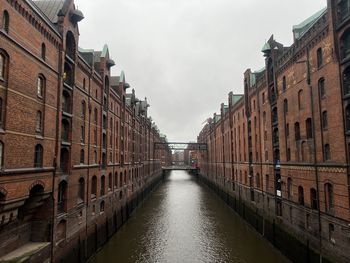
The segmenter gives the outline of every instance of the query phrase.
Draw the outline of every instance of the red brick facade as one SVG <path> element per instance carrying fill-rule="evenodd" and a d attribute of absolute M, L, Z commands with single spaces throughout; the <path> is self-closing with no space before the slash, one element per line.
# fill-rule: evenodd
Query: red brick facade
<path fill-rule="evenodd" d="M 91 235 L 99 235 L 97 229 L 104 227 L 114 228 L 129 206 L 161 175 L 161 165 L 167 165 L 171 159 L 170 151 L 155 151 L 153 147 L 154 142 L 164 141 L 157 128 L 147 114 L 148 105 L 146 100 L 137 100 L 134 91 L 130 93 L 125 92 L 131 86 L 126 82 L 124 73 L 117 77 L 111 76 L 110 70 L 114 63 L 109 54 L 108 47 L 104 46 L 102 51 L 78 49 L 79 36 L 78 23 L 83 17 L 82 13 L 74 7 L 74 0 L 54 1 L 57 5 L 51 6 L 51 14 L 42 1 L 18 0 L 0 0 L 0 148 L 1 160 L 0 183 L 0 257 L 31 241 L 38 242 L 53 242 L 53 254 L 55 259 L 63 258 L 75 248 L 77 243 L 86 244 L 83 258 L 96 249 L 90 247 L 88 239 Z"/>
<path fill-rule="evenodd" d="M 249 68 L 244 74 L 244 95 L 235 95 L 230 92 L 227 106 L 222 103 L 220 114 L 211 118 L 198 136 L 198 142 L 208 143 L 208 152 L 198 155 L 201 174 L 211 182 L 266 220 L 277 224 L 290 234 L 314 250 L 331 259 L 343 262 L 350 261 L 350 197 L 349 192 L 350 168 L 350 108 L 349 104 L 350 80 L 350 1 L 328 1 L 327 9 L 320 12 L 305 23 L 294 28 L 294 44 L 290 47 L 284 47 L 271 37 L 263 49 L 266 64 L 263 70 L 252 72 Z"/>

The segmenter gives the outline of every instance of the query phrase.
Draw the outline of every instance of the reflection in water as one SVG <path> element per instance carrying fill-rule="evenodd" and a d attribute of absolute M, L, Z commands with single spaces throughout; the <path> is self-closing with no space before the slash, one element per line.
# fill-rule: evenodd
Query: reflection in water
<path fill-rule="evenodd" d="M 114 235 L 92 261 L 96 263 L 109 262 L 157 262 L 166 263 L 187 262 L 191 263 L 200 262 L 269 262 L 288 262 L 283 256 L 252 230 L 217 197 L 210 190 L 198 183 L 195 178 L 183 171 L 174 171 L 166 180 L 142 205 L 122 228 Z"/>

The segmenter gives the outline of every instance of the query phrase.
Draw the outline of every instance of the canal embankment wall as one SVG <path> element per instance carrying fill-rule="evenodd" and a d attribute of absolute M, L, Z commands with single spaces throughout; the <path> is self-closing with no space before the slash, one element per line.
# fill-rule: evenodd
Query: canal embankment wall
<path fill-rule="evenodd" d="M 150 194 L 153 191 L 159 186 L 163 178 L 162 173 L 158 173 L 142 188 L 134 192 L 131 196 L 120 201 L 116 199 L 112 206 L 102 214 L 93 222 L 87 224 L 86 229 L 80 231 L 73 235 L 73 237 L 61 244 L 56 244 L 57 249 L 54 258 L 54 262 L 74 263 L 79 262 L 88 262 L 108 241 L 128 220 L 135 210 Z"/>
<path fill-rule="evenodd" d="M 282 219 L 275 216 L 271 213 L 267 213 L 256 203 L 261 203 L 267 205 L 273 205 L 273 200 L 272 200 L 261 192 L 255 192 L 255 202 L 250 201 L 249 196 L 245 194 L 245 190 L 240 186 L 234 191 L 230 190 L 230 187 L 226 187 L 214 181 L 209 177 L 199 174 L 199 180 L 207 186 L 214 192 L 247 223 L 264 238 L 267 240 L 287 257 L 294 262 L 303 263 L 317 263 L 321 262 L 325 263 L 336 262 L 348 262 L 346 257 L 335 255 L 323 250 L 321 258 L 317 246 L 318 239 L 311 240 L 308 236 L 296 231 L 291 227 L 285 224 Z"/>

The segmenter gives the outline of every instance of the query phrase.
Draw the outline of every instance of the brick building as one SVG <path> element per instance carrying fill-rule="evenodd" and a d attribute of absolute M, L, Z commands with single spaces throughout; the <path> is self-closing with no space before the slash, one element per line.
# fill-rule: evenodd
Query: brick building
<path fill-rule="evenodd" d="M 220 114 L 214 114 L 199 134 L 197 142 L 208 143 L 208 153 L 198 153 L 199 164 L 203 177 L 215 188 L 226 193 L 227 202 L 268 239 L 285 253 L 298 262 L 317 262 L 319 253 L 326 259 L 342 262 L 350 262 L 350 230 L 350 109 L 350 4 L 349 0 L 337 1 L 328 0 L 327 7 L 293 28 L 294 42 L 289 48 L 276 41 L 272 36 L 264 46 L 262 51 L 265 57 L 265 67 L 261 70 L 253 72 L 249 69 L 244 73 L 244 94 L 236 95 L 230 92 L 227 105 L 221 104 Z"/>
<path fill-rule="evenodd" d="M 90 256 L 124 221 L 149 188 L 161 174 L 161 163 L 168 165 L 171 160 L 171 152 L 167 150 L 155 151 L 152 143 L 166 140 L 147 114 L 148 100 L 138 100 L 134 91 L 126 93 L 130 87 L 123 72 L 118 76 L 112 76 L 110 70 L 115 64 L 110 55 L 106 44 L 101 51 L 97 51 L 78 48 L 79 38 L 78 23 L 84 18 L 82 12 L 75 8 L 73 0 L 58 1 L 0 0 L 0 226 L 0 261 L 5 259 L 9 253 L 29 244 L 38 243 L 39 252 L 33 255 L 32 260 L 40 261 L 53 255 L 54 259 L 76 262 Z"/>

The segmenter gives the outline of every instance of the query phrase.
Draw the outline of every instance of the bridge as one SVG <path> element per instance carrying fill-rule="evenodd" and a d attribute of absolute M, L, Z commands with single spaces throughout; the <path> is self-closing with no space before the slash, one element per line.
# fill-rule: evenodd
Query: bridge
<path fill-rule="evenodd" d="M 174 165 L 170 166 L 162 167 L 163 171 L 179 170 L 192 171 L 197 171 L 198 169 L 198 167 L 189 166 L 188 164 L 188 166 L 184 165 Z"/>

